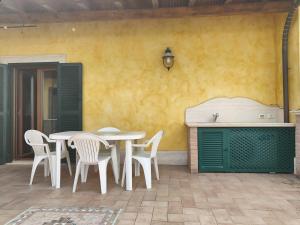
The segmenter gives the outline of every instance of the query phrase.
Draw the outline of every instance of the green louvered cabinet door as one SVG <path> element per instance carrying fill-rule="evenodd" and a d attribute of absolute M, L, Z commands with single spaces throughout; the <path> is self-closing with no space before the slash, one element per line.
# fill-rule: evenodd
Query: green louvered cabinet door
<path fill-rule="evenodd" d="M 11 122 L 10 99 L 11 93 L 10 95 L 11 85 L 10 78 L 8 74 L 8 69 L 7 65 L 4 65 L 0 64 L 0 165 L 8 162 L 11 161 Z"/>
<path fill-rule="evenodd" d="M 199 150 L 198 159 L 198 164 L 199 172 L 218 172 L 226 171 L 228 167 L 228 135 L 227 130 L 223 129 L 209 128 L 198 128 L 198 146 Z"/>

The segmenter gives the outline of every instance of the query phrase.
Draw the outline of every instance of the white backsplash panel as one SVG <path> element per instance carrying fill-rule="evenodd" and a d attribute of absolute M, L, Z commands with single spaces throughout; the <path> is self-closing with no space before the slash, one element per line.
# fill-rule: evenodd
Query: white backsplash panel
<path fill-rule="evenodd" d="M 237 97 L 235 98 L 218 98 L 212 99 L 193 107 L 187 108 L 185 114 L 185 123 L 210 123 L 214 122 L 221 123 L 283 123 L 283 109 L 277 106 L 271 106 L 265 105 L 253 100 L 248 98 Z M 217 115 L 216 121 L 214 120 L 216 116 Z"/>

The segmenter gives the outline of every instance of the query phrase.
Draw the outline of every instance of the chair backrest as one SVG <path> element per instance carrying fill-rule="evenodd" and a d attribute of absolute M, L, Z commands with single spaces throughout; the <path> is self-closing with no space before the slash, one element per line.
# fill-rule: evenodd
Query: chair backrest
<path fill-rule="evenodd" d="M 48 144 L 44 142 L 44 139 L 48 140 L 48 137 L 44 134 L 41 132 L 37 130 L 27 130 L 24 135 L 25 142 L 32 147 L 33 150 L 35 155 L 45 155 L 47 150 L 43 144 Z"/>
<path fill-rule="evenodd" d="M 155 134 L 149 141 L 148 143 L 152 144 L 151 145 L 151 151 L 150 156 L 151 158 L 156 157 L 158 148 L 158 146 L 162 137 L 164 133 L 161 129 L 160 131 Z"/>
<path fill-rule="evenodd" d="M 81 162 L 88 163 L 97 163 L 100 149 L 100 145 L 102 144 L 104 145 L 106 149 L 110 146 L 108 142 L 102 139 L 98 136 L 94 134 L 90 133 L 82 133 L 71 137 L 68 141 L 68 145 L 71 147 L 76 149 L 80 158 Z"/>
<path fill-rule="evenodd" d="M 100 132 L 120 132 L 120 129 L 113 127 L 103 127 L 105 128 L 101 128 L 97 131 Z"/>

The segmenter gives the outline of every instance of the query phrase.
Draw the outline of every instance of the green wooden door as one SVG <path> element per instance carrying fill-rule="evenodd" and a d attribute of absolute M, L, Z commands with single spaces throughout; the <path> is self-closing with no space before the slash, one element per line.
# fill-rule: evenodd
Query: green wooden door
<path fill-rule="evenodd" d="M 79 63 L 63 63 L 58 65 L 58 78 L 57 82 L 58 86 L 57 90 L 58 92 L 58 122 L 57 126 L 59 132 L 66 131 L 78 131 L 82 130 L 82 65 Z"/>
<path fill-rule="evenodd" d="M 10 99 L 11 93 L 10 95 L 11 85 L 10 78 L 8 72 L 8 66 L 6 65 L 0 64 L 0 165 L 5 163 L 11 161 L 11 118 Z"/>
<path fill-rule="evenodd" d="M 198 163 L 198 167 L 200 172 L 226 171 L 228 163 L 228 139 L 227 130 L 223 129 L 213 128 L 198 128 L 198 143 L 199 151 L 198 158 L 199 156 Z"/>

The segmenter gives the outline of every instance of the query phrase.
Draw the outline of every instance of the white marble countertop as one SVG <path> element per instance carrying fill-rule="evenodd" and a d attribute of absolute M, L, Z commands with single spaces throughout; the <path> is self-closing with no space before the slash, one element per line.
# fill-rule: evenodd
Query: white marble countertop
<path fill-rule="evenodd" d="M 223 122 L 206 123 L 202 122 L 186 122 L 185 125 L 189 127 L 295 127 L 295 124 L 293 123 L 239 123 L 227 122 L 229 123 Z"/>
<path fill-rule="evenodd" d="M 300 115 L 300 110 L 291 110 L 290 113 L 293 113 L 298 116 Z"/>

